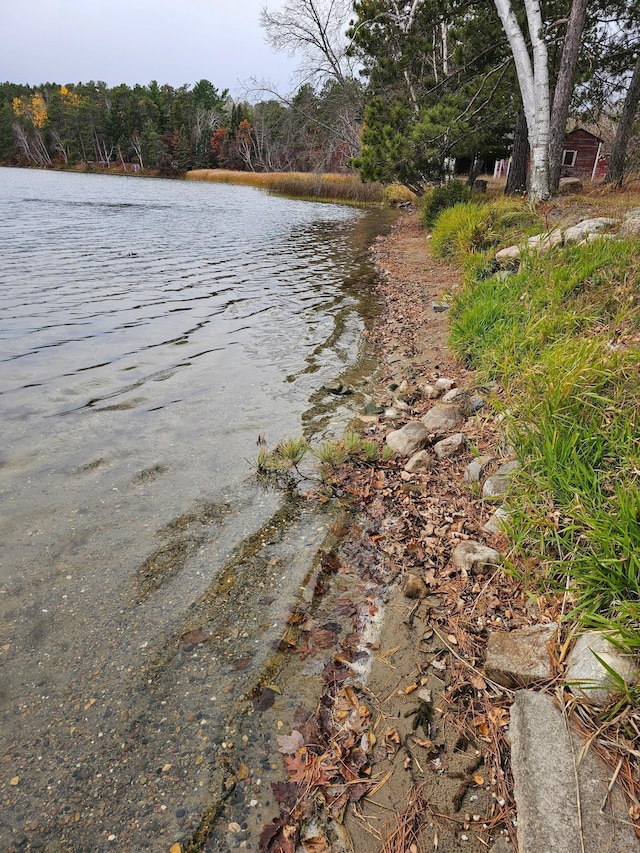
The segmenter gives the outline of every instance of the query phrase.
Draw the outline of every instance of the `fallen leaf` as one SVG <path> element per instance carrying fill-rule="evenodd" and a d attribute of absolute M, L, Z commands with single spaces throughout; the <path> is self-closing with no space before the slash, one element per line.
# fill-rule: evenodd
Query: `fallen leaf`
<path fill-rule="evenodd" d="M 197 628 L 184 633 L 180 636 L 183 642 L 189 645 L 197 645 L 206 642 L 210 637 L 205 631 L 200 628 Z"/>
<path fill-rule="evenodd" d="M 277 738 L 279 745 L 279 752 L 286 754 L 295 754 L 300 748 L 304 746 L 304 737 L 299 731 L 293 730 L 290 735 L 278 735 Z"/>
<path fill-rule="evenodd" d="M 478 690 L 482 690 L 486 689 L 486 683 L 483 677 L 479 674 L 475 674 L 470 678 L 470 682 L 474 688 Z"/>
<path fill-rule="evenodd" d="M 291 757 L 285 755 L 284 762 L 285 766 L 289 775 L 290 780 L 296 782 L 301 782 L 305 781 L 308 775 L 309 767 L 306 762 L 307 754 L 306 750 L 303 752 L 299 752 Z"/>
<path fill-rule="evenodd" d="M 325 853 L 330 850 L 329 844 L 326 837 L 317 835 L 307 838 L 301 840 L 304 850 L 308 853 Z"/>
<path fill-rule="evenodd" d="M 249 769 L 245 763 L 243 762 L 237 772 L 236 777 L 238 781 L 242 781 L 247 779 L 249 775 Z"/>
<path fill-rule="evenodd" d="M 473 775 L 473 780 L 477 786 L 481 786 L 484 785 L 484 781 L 485 781 L 483 777 L 479 775 Z"/>
<path fill-rule="evenodd" d="M 490 710 L 488 715 L 490 720 L 500 727 L 503 727 L 509 724 L 510 718 L 509 713 L 506 709 L 495 707 Z"/>
<path fill-rule="evenodd" d="M 170 849 L 170 853 L 182 853 L 182 848 L 180 843 L 176 843 L 172 845 Z"/>

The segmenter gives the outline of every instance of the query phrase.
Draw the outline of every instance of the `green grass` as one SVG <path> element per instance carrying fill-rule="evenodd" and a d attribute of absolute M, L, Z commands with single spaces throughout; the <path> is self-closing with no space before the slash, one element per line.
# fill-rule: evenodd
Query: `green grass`
<path fill-rule="evenodd" d="M 507 391 L 505 426 L 523 464 L 509 493 L 510 522 L 514 543 L 511 564 L 529 564 L 533 556 L 539 568 L 536 581 L 541 589 L 567 595 L 572 617 L 588 627 L 600 628 L 630 649 L 640 651 L 640 240 L 605 240 L 554 250 L 547 254 L 524 253 L 518 273 L 490 275 L 486 264 L 478 265 L 452 303 L 450 335 L 453 352 L 486 379 L 499 379 Z M 469 257 L 513 240 L 513 227 L 488 212 L 489 205 L 462 205 L 444 212 L 434 227 L 434 249 L 463 263 Z"/>

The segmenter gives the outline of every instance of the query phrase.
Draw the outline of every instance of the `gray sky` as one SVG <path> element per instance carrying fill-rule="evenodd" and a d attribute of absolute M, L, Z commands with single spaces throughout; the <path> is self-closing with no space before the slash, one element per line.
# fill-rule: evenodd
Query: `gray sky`
<path fill-rule="evenodd" d="M 203 78 L 209 79 L 218 89 L 228 88 L 235 98 L 245 97 L 244 83 L 253 77 L 273 81 L 281 92 L 290 91 L 295 60 L 272 51 L 265 41 L 257 19 L 266 0 L 108 0 L 0 0 L 0 20 L 3 24 L 0 39 L 0 80 L 35 85 L 48 81 L 62 84 L 103 80 L 110 86 L 120 84 L 147 84 L 152 80 L 173 85 L 192 84 Z M 279 8 L 280 0 L 270 0 L 266 4 L 272 9 Z"/>

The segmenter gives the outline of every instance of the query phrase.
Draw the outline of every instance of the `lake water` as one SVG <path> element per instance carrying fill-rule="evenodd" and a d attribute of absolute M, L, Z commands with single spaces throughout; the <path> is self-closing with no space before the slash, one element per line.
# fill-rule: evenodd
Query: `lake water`
<path fill-rule="evenodd" d="M 0 171 L 0 545 L 0 742 L 2 756 L 0 850 L 18 843 L 51 850 L 167 850 L 176 840 L 186 844 L 208 808 L 230 724 L 270 659 L 270 641 L 278 638 L 332 520 L 305 504 L 283 505 L 282 495 L 257 485 L 251 467 L 259 434 L 272 446 L 286 436 L 304 434 L 312 440 L 341 432 L 363 397 L 360 393 L 375 366 L 360 337 L 378 311 L 366 249 L 393 218 L 386 212 L 280 199 L 249 187 L 4 169 Z M 355 387 L 355 395 L 339 399 L 322 388 L 336 378 Z M 196 628 L 211 637 L 205 645 L 179 639 Z"/>

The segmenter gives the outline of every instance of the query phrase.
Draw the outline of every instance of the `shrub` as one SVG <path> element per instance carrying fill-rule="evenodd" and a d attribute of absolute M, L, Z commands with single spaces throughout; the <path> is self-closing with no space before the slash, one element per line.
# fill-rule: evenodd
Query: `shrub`
<path fill-rule="evenodd" d="M 421 203 L 421 219 L 426 226 L 431 228 L 442 211 L 452 207 L 459 203 L 469 201 L 471 194 L 470 188 L 461 180 L 453 180 L 447 183 L 435 187 L 425 194 Z"/>

